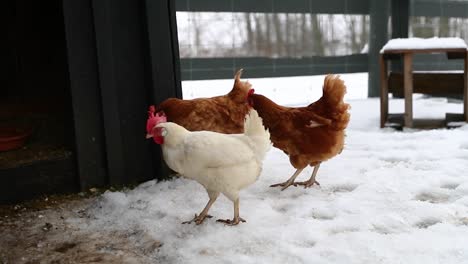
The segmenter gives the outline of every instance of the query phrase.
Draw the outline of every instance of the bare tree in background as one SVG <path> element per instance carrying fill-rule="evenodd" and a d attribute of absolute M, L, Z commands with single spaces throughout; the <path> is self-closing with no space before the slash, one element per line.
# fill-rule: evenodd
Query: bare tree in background
<path fill-rule="evenodd" d="M 414 35 L 418 37 L 427 38 L 435 36 L 435 31 L 433 25 L 434 18 L 430 17 L 412 17 L 411 22 L 410 22 L 413 26 L 413 31 Z"/>
<path fill-rule="evenodd" d="M 305 14 L 301 14 L 301 25 L 300 27 L 301 31 L 300 36 L 301 34 L 301 44 L 300 49 L 302 57 L 303 56 L 307 56 L 307 51 L 309 44 L 309 39 L 310 37 L 307 25 L 307 15 Z"/>
<path fill-rule="evenodd" d="M 280 56 L 282 53 L 284 46 L 283 36 L 282 33 L 281 22 L 279 16 L 279 14 L 275 13 L 272 16 L 274 31 L 275 29 L 275 40 L 276 38 L 275 47 L 275 52 L 276 56 Z"/>
<path fill-rule="evenodd" d="M 367 15 L 362 15 L 361 18 L 361 34 L 360 38 L 361 44 L 359 48 L 359 52 L 361 52 L 368 43 L 369 36 L 369 32 L 368 28 L 369 24 L 368 17 Z"/>
<path fill-rule="evenodd" d="M 345 20 L 347 21 L 349 36 L 350 41 L 348 42 L 350 43 L 348 48 L 353 52 L 357 50 L 359 50 L 358 38 L 356 30 L 356 17 L 354 16 L 345 16 Z"/>
<path fill-rule="evenodd" d="M 257 51 L 256 42 L 254 38 L 254 31 L 252 25 L 251 14 L 249 13 L 245 13 L 244 16 L 245 22 L 246 20 L 245 26 L 246 24 L 246 32 L 247 36 L 246 47 L 247 49 Z"/>
<path fill-rule="evenodd" d="M 360 53 L 369 40 L 369 15 L 341 15 L 304 13 L 300 14 L 256 13 L 237 14 L 233 15 L 233 19 L 228 21 L 225 14 L 209 14 L 208 20 L 205 13 L 189 12 L 185 18 L 188 22 L 184 32 L 180 34 L 182 37 L 180 53 L 181 57 L 261 56 L 268 57 L 288 57 L 336 55 Z M 410 32 L 413 36 L 426 38 L 435 36 L 444 37 L 459 37 L 468 42 L 468 18 L 442 17 L 412 17 L 410 19 Z M 243 49 L 234 49 L 226 43 L 226 33 L 222 39 L 216 30 L 213 30 L 213 20 L 226 21 L 242 29 L 232 33 L 237 35 L 232 37 L 233 41 L 241 41 Z M 343 27 L 338 26 L 342 21 L 340 17 L 344 17 L 345 23 Z"/>
<path fill-rule="evenodd" d="M 265 55 L 269 57 L 273 56 L 273 42 L 271 24 L 272 26 L 271 19 L 271 14 L 265 14 L 265 23 L 266 27 L 265 32 L 266 44 L 265 51 Z"/>
<path fill-rule="evenodd" d="M 440 17 L 439 20 L 438 36 L 441 37 L 446 37 L 450 36 L 449 19 L 448 17 Z"/>
<path fill-rule="evenodd" d="M 313 55 L 324 55 L 324 43 L 322 31 L 320 26 L 319 19 L 318 15 L 312 13 L 311 18 L 311 23 L 312 49 Z"/>

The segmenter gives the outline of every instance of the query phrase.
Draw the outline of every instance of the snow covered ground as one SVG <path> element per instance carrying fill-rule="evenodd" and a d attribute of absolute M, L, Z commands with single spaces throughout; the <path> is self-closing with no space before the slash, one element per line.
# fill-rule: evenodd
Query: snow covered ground
<path fill-rule="evenodd" d="M 294 171 L 286 155 L 276 149 L 269 151 L 264 164 L 264 169 L 258 182 L 240 193 L 240 214 L 247 222 L 233 227 L 214 222 L 218 218 L 232 218 L 233 204 L 223 196 L 217 200 L 209 213 L 215 217 L 200 225 L 181 225 L 182 221 L 189 220 L 204 207 L 208 199 L 204 188 L 194 181 L 183 179 L 161 182 L 149 181 L 130 191 L 122 192 L 107 192 L 85 212 L 93 217 L 87 222 L 69 217 L 68 224 L 89 230 L 142 233 L 162 242 L 162 247 L 147 254 L 156 263 L 390 263 L 468 263 L 468 126 L 455 129 L 424 130 L 406 129 L 402 132 L 389 129 L 379 129 L 379 99 L 367 99 L 367 74 L 347 74 L 342 76 L 348 86 L 346 101 L 351 104 L 351 122 L 347 131 L 346 145 L 342 154 L 322 164 L 317 176 L 321 186 L 309 189 L 291 187 L 284 191 L 267 186 L 286 180 Z M 323 76 L 272 79 L 250 79 L 257 93 L 264 94 L 281 104 L 303 105 L 320 98 Z M 445 99 L 427 98 L 415 95 L 414 108 L 417 116 L 426 117 L 442 116 L 446 112 L 462 112 L 461 102 L 449 102 Z M 223 94 L 232 88 L 232 80 L 185 82 L 183 86 L 185 98 Z M 390 108 L 390 112 L 404 109 L 402 100 L 393 99 Z M 309 167 L 298 180 L 306 180 L 313 171 Z"/>

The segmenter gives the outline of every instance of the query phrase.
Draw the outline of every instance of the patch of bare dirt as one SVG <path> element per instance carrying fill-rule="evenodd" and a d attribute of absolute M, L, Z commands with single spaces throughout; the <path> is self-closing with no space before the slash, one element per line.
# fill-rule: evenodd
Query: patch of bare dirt
<path fill-rule="evenodd" d="M 154 239 L 142 230 L 120 231 L 97 230 L 87 229 L 85 225 L 94 219 L 86 213 L 86 209 L 93 205 L 98 198 L 97 194 L 93 195 L 85 195 L 74 195 L 46 197 L 25 203 L 14 205 L 0 205 L 0 263 L 22 263 L 27 264 L 42 263 L 156 263 L 154 255 L 158 248 L 162 246 L 161 242 Z M 71 224 L 70 219 L 77 224 Z"/>

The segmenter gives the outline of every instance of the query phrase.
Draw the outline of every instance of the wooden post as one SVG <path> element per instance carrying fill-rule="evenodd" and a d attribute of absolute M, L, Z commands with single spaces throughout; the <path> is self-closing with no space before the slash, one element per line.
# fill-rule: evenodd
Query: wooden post
<path fill-rule="evenodd" d="M 464 105 L 464 118 L 465 122 L 468 122 L 468 49 L 466 53 L 465 52 L 464 63 L 464 101 L 463 99 Z"/>
<path fill-rule="evenodd" d="M 411 53 L 406 52 L 405 54 L 404 52 L 404 88 L 405 106 L 404 121 L 404 125 L 411 128 L 413 125 L 413 116 L 412 105 L 413 85 L 412 64 L 413 54 Z"/>
<path fill-rule="evenodd" d="M 380 81 L 381 79 L 380 86 L 381 87 L 380 94 L 380 108 L 381 113 L 380 120 L 380 127 L 383 128 L 388 118 L 388 77 L 387 66 L 387 62 L 384 58 L 383 54 L 381 54 L 380 57 Z"/>
<path fill-rule="evenodd" d="M 379 73 L 380 75 L 379 66 L 379 59 L 380 49 L 384 46 L 388 39 L 387 34 L 388 19 L 389 9 L 389 2 L 386 0 L 369 0 L 370 8 L 369 10 L 370 14 L 370 29 L 369 36 L 368 69 L 369 74 L 368 77 L 368 97 L 375 97 L 379 96 L 379 88 L 380 80 Z"/>
<path fill-rule="evenodd" d="M 409 0 L 391 0 L 391 18 L 392 16 L 391 23 L 392 32 L 391 39 L 400 38 L 408 38 L 409 24 L 409 7 L 410 5 Z M 399 59 L 390 61 L 390 70 L 393 72 L 402 72 L 403 67 L 402 66 L 402 61 L 401 56 Z"/>
<path fill-rule="evenodd" d="M 72 104 L 74 116 L 73 120 L 75 129 L 76 156 L 79 179 L 78 179 L 81 190 L 86 190 L 92 187 L 101 187 L 108 184 L 108 179 L 105 156 L 105 144 L 102 109 L 96 48 L 96 41 L 93 20 L 93 15 L 90 1 L 63 1 L 64 23 L 65 27 L 68 61 L 68 67 L 70 82 L 70 89 L 73 100 Z"/>
<path fill-rule="evenodd" d="M 182 92 L 180 76 L 179 54 L 177 32 L 175 2 L 170 0 L 162 1 L 145 0 L 146 13 L 149 47 L 149 58 L 151 81 L 149 95 L 147 99 L 149 104 L 158 104 L 170 97 L 182 98 Z M 153 164 L 158 165 L 153 168 L 159 179 L 164 179 L 169 177 L 172 172 L 164 161 L 162 156 L 162 152 L 159 145 L 149 142 L 148 144 L 153 155 Z M 165 21 L 166 25 L 162 24 L 161 21 Z"/>

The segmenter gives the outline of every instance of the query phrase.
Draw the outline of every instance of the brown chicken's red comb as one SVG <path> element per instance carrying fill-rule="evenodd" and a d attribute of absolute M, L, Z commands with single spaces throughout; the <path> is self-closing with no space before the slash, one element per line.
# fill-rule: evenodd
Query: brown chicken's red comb
<path fill-rule="evenodd" d="M 248 92 L 248 96 L 252 95 L 253 93 L 254 95 L 255 90 L 254 89 L 250 89 Z"/>

